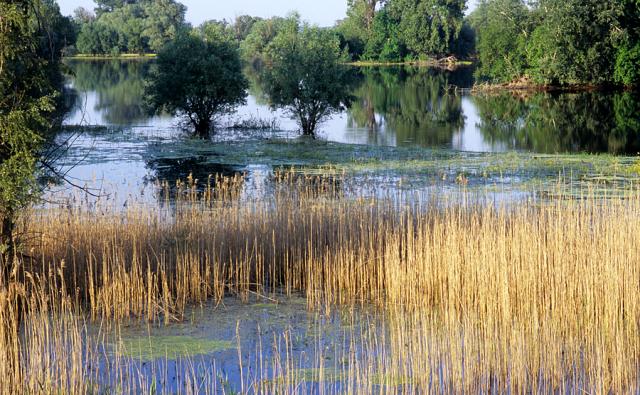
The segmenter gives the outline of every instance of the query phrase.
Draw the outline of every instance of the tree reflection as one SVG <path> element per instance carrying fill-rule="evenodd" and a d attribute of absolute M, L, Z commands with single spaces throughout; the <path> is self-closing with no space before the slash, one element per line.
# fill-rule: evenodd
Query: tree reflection
<path fill-rule="evenodd" d="M 395 133 L 397 145 L 408 142 L 425 146 L 444 145 L 450 144 L 453 135 L 465 125 L 460 96 L 448 92 L 448 87 L 453 84 L 454 74 L 446 71 L 422 68 L 368 68 L 363 70 L 364 77 L 363 82 L 353 94 L 356 98 L 349 113 L 351 126 L 368 129 L 373 132 L 379 131 L 384 123 L 386 130 Z"/>
<path fill-rule="evenodd" d="M 144 90 L 144 79 L 147 74 L 151 63 L 147 61 L 128 60 L 124 61 L 115 60 L 103 61 L 93 61 L 80 60 L 68 62 L 74 73 L 74 88 L 80 92 L 95 92 L 97 96 L 97 102 L 94 108 L 90 110 L 102 113 L 105 121 L 110 124 L 129 125 L 146 120 L 149 116 L 145 108 L 143 100 Z"/>
<path fill-rule="evenodd" d="M 494 142 L 501 142 L 513 149 L 520 149 L 546 153 L 575 152 L 608 152 L 613 154 L 636 153 L 640 150 L 640 98 L 638 94 L 629 92 L 615 93 L 586 92 L 585 93 L 557 94 L 536 93 L 527 95 L 503 94 L 474 96 L 473 100 L 478 110 L 480 121 L 477 126 L 486 140 Z"/>

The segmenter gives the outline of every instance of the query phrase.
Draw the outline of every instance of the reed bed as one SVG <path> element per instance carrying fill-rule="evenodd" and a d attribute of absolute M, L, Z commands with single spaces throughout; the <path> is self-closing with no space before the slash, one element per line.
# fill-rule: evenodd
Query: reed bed
<path fill-rule="evenodd" d="M 497 204 L 449 203 L 415 195 L 391 199 L 350 199 L 342 197 L 336 180 L 280 173 L 274 178 L 284 186 L 268 199 L 243 201 L 235 191 L 242 183 L 238 180 L 197 189 L 193 183 L 176 187 L 186 197 L 160 210 L 135 206 L 122 209 L 99 204 L 35 211 L 27 231 L 36 236 L 0 295 L 0 376 L 0 393 L 21 389 L 30 392 L 86 392 L 90 383 L 105 383 L 96 372 L 81 368 L 85 360 L 97 357 L 99 346 L 87 344 L 82 323 L 84 319 L 115 326 L 132 319 L 168 324 L 182 320 L 187 306 L 235 296 L 247 301 L 253 295 L 304 293 L 309 308 L 328 314 L 339 306 L 369 306 L 380 312 L 382 329 L 351 333 L 352 343 L 338 357 L 344 364 L 326 367 L 320 357 L 314 374 L 322 384 L 315 392 L 441 392 L 590 393 L 635 392 L 640 389 L 640 191 L 632 190 L 621 199 L 592 198 L 586 190 L 583 199 L 525 203 L 501 207 Z M 274 368 L 243 383 L 242 392 L 271 393 L 305 392 L 307 378 L 286 359 L 266 362 Z M 129 380 L 129 389 L 155 391 L 153 385 L 129 377 L 127 368 L 118 368 L 108 383 Z M 217 376 L 201 379 L 188 390 L 213 388 Z M 46 349 L 67 350 L 67 358 L 53 359 Z M 286 355 L 287 343 L 273 345 Z"/>

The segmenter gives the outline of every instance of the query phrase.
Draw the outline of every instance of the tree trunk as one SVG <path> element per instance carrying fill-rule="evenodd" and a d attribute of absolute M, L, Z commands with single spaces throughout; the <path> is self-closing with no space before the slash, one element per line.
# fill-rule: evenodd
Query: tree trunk
<path fill-rule="evenodd" d="M 195 126 L 196 135 L 201 138 L 206 139 L 210 138 L 211 136 L 211 124 L 209 120 L 204 120 L 206 121 L 199 121 Z"/>
<path fill-rule="evenodd" d="M 1 286 L 7 286 L 11 269 L 10 265 L 13 262 L 15 250 L 14 246 L 15 244 L 13 239 L 15 226 L 13 212 L 6 212 L 2 219 L 0 234 L 0 281 L 2 281 Z"/>

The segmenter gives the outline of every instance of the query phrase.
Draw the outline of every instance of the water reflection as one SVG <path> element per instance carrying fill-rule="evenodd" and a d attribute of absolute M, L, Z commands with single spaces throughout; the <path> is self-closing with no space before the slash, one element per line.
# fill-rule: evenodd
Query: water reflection
<path fill-rule="evenodd" d="M 473 86 L 473 69 L 463 68 L 453 71 L 406 67 L 358 68 L 354 93 L 356 99 L 350 111 L 338 115 L 322 126 L 321 133 L 328 141 L 387 146 L 443 147 L 456 150 L 480 152 L 496 152 L 508 150 L 522 150 L 545 153 L 566 152 L 586 152 L 635 153 L 640 150 L 640 96 L 636 93 L 628 92 L 607 94 L 595 92 L 564 94 L 522 93 L 505 93 L 494 95 L 462 95 L 458 89 Z M 169 117 L 150 117 L 146 112 L 143 103 L 144 79 L 148 72 L 151 61 L 73 61 L 68 63 L 74 73 L 71 84 L 79 94 L 76 110 L 69 120 L 70 124 L 85 123 L 103 125 L 148 125 L 156 128 L 171 128 L 177 122 Z M 259 76 L 255 71 L 247 71 L 251 85 L 248 105 L 239 109 L 237 116 L 279 117 L 281 129 L 290 131 L 294 137 L 296 124 L 279 113 L 271 113 L 264 97 Z"/>
<path fill-rule="evenodd" d="M 144 91 L 144 80 L 152 63 L 145 60 L 130 60 L 126 61 L 114 60 L 88 61 L 77 60 L 67 62 L 74 74 L 71 79 L 71 84 L 78 94 L 75 113 L 68 123 L 86 123 L 96 125 L 124 125 L 147 124 L 152 120 L 145 108 L 143 99 Z"/>
<path fill-rule="evenodd" d="M 504 143 L 507 148 L 546 153 L 571 152 L 581 151 L 594 153 L 605 152 L 616 154 L 634 154 L 640 151 L 640 98 L 638 94 L 629 92 L 604 94 L 595 92 L 566 94 L 548 94 L 544 93 L 526 94 L 507 93 L 496 95 L 486 95 L 474 96 L 472 100 L 478 110 L 479 120 L 477 126 L 486 141 Z"/>
<path fill-rule="evenodd" d="M 374 136 L 393 135 L 395 141 L 391 141 L 392 145 L 449 146 L 455 133 L 464 127 L 465 119 L 461 104 L 461 96 L 451 92 L 448 88 L 457 84 L 464 85 L 464 78 L 459 77 L 469 73 L 469 69 L 461 69 L 455 73 L 423 68 L 368 68 L 361 71 L 365 77 L 362 84 L 354 93 L 357 99 L 349 112 L 348 123 L 349 127 L 365 128 Z"/>

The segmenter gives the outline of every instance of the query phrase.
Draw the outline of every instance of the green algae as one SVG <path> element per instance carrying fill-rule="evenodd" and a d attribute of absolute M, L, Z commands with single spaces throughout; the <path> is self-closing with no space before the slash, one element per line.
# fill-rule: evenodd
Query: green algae
<path fill-rule="evenodd" d="M 144 337 L 123 338 L 119 343 L 117 352 L 120 356 L 140 359 L 143 361 L 151 361 L 155 359 L 164 358 L 170 360 L 174 360 L 183 357 L 190 357 L 209 354 L 215 352 L 231 349 L 237 346 L 230 341 L 205 339 L 187 336 L 150 336 Z"/>

